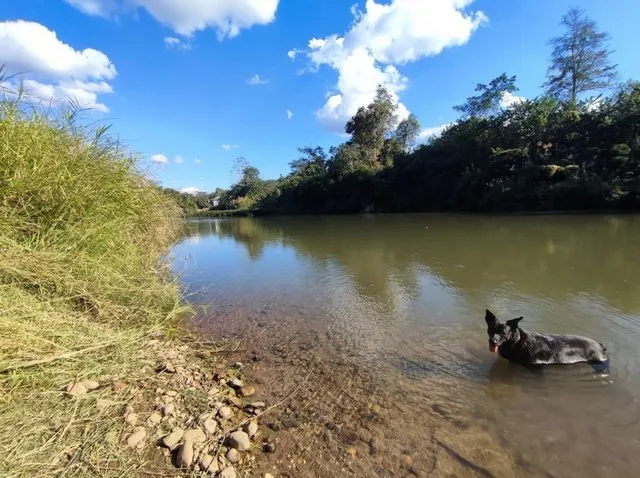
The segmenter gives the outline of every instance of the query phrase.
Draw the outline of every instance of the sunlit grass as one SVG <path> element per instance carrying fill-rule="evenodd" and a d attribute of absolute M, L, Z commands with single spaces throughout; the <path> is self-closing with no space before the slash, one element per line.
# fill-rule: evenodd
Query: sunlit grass
<path fill-rule="evenodd" d="M 126 397 L 115 397 L 109 385 L 116 379 L 136 379 L 153 360 L 140 343 L 152 333 L 168 334 L 177 329 L 181 314 L 186 312 L 176 283 L 169 276 L 164 254 L 182 228 L 181 210 L 137 169 L 137 159 L 107 135 L 107 128 L 80 125 L 73 109 L 47 111 L 24 102 L 19 91 L 5 91 L 0 104 L 0 476 L 85 476 L 99 469 L 102 476 L 126 476 L 136 469 L 119 447 L 122 421 L 118 418 Z M 84 377 L 99 380 L 103 387 L 77 400 L 64 394 L 64 385 Z M 108 407 L 96 408 L 97 399 L 108 396 L 114 403 Z"/>

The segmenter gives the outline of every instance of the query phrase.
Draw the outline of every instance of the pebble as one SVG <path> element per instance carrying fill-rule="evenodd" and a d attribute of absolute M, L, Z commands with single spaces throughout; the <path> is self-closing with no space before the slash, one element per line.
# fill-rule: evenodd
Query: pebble
<path fill-rule="evenodd" d="M 163 445 L 173 451 L 177 446 L 182 439 L 184 435 L 184 430 L 178 427 L 176 427 L 166 436 L 162 440 Z"/>
<path fill-rule="evenodd" d="M 265 443 L 263 446 L 263 451 L 267 453 L 274 453 L 276 450 L 275 444 L 270 442 L 269 443 Z"/>
<path fill-rule="evenodd" d="M 212 435 L 214 434 L 217 429 L 218 425 L 218 424 L 213 418 L 209 417 L 204 421 L 203 425 L 205 430 L 207 434 Z"/>
<path fill-rule="evenodd" d="M 240 389 L 240 395 L 243 397 L 249 397 L 255 394 L 256 390 L 255 391 L 255 387 L 251 386 L 245 386 Z"/>
<path fill-rule="evenodd" d="M 156 395 L 160 395 L 164 394 L 164 389 L 159 387 L 157 389 L 156 387 L 155 393 Z"/>
<path fill-rule="evenodd" d="M 218 464 L 214 457 L 209 454 L 204 454 L 200 456 L 199 463 L 200 469 L 205 472 L 212 473 L 218 471 Z"/>
<path fill-rule="evenodd" d="M 227 460 L 231 463 L 234 464 L 238 462 L 240 458 L 237 450 L 233 449 L 231 449 L 227 452 L 226 456 Z"/>
<path fill-rule="evenodd" d="M 176 465 L 180 468 L 190 468 L 193 461 L 194 452 L 193 447 L 193 442 L 190 440 L 185 440 L 185 441 L 178 452 L 176 456 Z"/>
<path fill-rule="evenodd" d="M 76 383 L 74 383 L 67 385 L 66 390 L 67 393 L 71 396 L 80 396 L 86 394 L 88 391 L 86 387 L 80 382 Z"/>
<path fill-rule="evenodd" d="M 232 411 L 229 407 L 225 406 L 222 406 L 218 411 L 219 416 L 224 419 L 228 419 L 232 417 L 233 416 L 233 412 Z"/>
<path fill-rule="evenodd" d="M 232 467 L 228 467 L 224 469 L 218 474 L 218 478 L 236 478 L 236 472 L 234 468 Z"/>
<path fill-rule="evenodd" d="M 266 406 L 265 402 L 254 402 L 250 404 L 253 407 L 258 409 L 263 408 Z"/>
<path fill-rule="evenodd" d="M 175 405 L 172 403 L 165 405 L 162 409 L 164 416 L 166 416 L 173 415 L 175 412 Z"/>
<path fill-rule="evenodd" d="M 249 422 L 244 428 L 244 430 L 247 434 L 249 437 L 253 437 L 257 434 L 258 430 L 258 426 L 257 423 L 253 422 Z"/>
<path fill-rule="evenodd" d="M 248 434 L 242 431 L 236 431 L 231 433 L 229 437 L 228 442 L 231 447 L 236 449 L 239 451 L 245 451 L 249 449 L 250 445 L 250 440 Z"/>
<path fill-rule="evenodd" d="M 143 441 L 146 436 L 146 430 L 142 427 L 137 427 L 131 435 L 127 439 L 127 446 L 132 448 L 140 445 Z"/>
<path fill-rule="evenodd" d="M 125 422 L 130 425 L 134 425 L 137 421 L 138 417 L 137 413 L 131 412 L 125 416 Z"/>
<path fill-rule="evenodd" d="M 155 412 L 151 414 L 148 419 L 148 423 L 152 425 L 158 425 L 162 420 L 162 416 L 159 412 Z"/>
<path fill-rule="evenodd" d="M 413 460 L 411 456 L 406 454 L 404 454 L 403 456 L 402 454 L 402 459 L 406 465 L 411 466 L 413 465 Z"/>
<path fill-rule="evenodd" d="M 184 441 L 191 441 L 195 444 L 201 444 L 205 442 L 206 436 L 204 432 L 199 428 L 187 430 L 184 434 Z"/>
<path fill-rule="evenodd" d="M 357 450 L 354 448 L 348 448 L 347 450 L 346 448 L 346 453 L 354 457 L 357 455 Z"/>
<path fill-rule="evenodd" d="M 243 387 L 243 382 L 240 380 L 236 378 L 234 378 L 229 382 L 230 386 L 234 388 L 239 389 Z"/>
<path fill-rule="evenodd" d="M 264 478 L 276 478 L 270 473 L 265 473 L 263 477 Z"/>
<path fill-rule="evenodd" d="M 121 393 L 127 386 L 124 382 L 119 381 L 115 381 L 112 386 L 112 390 L 117 394 Z"/>
<path fill-rule="evenodd" d="M 176 397 L 178 394 L 178 392 L 174 390 L 169 390 L 165 392 L 165 396 L 166 395 L 170 397 Z"/>
<path fill-rule="evenodd" d="M 164 371 L 172 374 L 176 372 L 176 370 L 174 366 L 169 362 L 165 362 L 160 365 L 157 369 L 158 373 Z"/>
<path fill-rule="evenodd" d="M 97 389 L 100 385 L 98 381 L 92 380 L 85 380 L 80 383 L 89 391 Z"/>

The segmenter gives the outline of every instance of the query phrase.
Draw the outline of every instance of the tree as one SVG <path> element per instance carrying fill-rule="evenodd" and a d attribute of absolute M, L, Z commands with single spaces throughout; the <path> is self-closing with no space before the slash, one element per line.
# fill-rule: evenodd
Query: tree
<path fill-rule="evenodd" d="M 313 148 L 308 146 L 299 148 L 298 149 L 302 156 L 299 158 L 290 162 L 289 165 L 293 174 L 297 174 L 303 176 L 312 176 L 326 172 L 327 155 L 322 147 L 317 147 Z"/>
<path fill-rule="evenodd" d="M 548 68 L 546 81 L 543 85 L 549 95 L 569 102 L 575 106 L 579 95 L 588 91 L 608 89 L 616 83 L 617 79 L 616 65 L 611 64 L 609 56 L 612 52 L 606 48 L 606 43 L 609 39 L 609 34 L 597 31 L 595 22 L 588 18 L 584 10 L 576 8 L 572 8 L 563 16 L 560 24 L 567 30 L 564 34 L 551 39 L 550 44 L 553 48 L 551 59 L 551 63 Z"/>
<path fill-rule="evenodd" d="M 378 85 L 373 102 L 366 107 L 360 107 L 357 112 L 347 123 L 345 127 L 345 131 L 352 136 L 352 141 L 360 150 L 364 160 L 374 164 L 377 160 L 384 145 L 384 141 L 388 133 L 392 130 L 397 118 L 395 114 L 397 105 L 392 96 L 384 86 Z"/>
<path fill-rule="evenodd" d="M 408 118 L 400 122 L 397 128 L 396 127 L 395 137 L 400 144 L 402 151 L 409 153 L 413 149 L 417 140 L 420 130 L 420 124 L 416 116 L 411 113 Z"/>
<path fill-rule="evenodd" d="M 509 77 L 504 73 L 493 80 L 488 85 L 478 83 L 475 89 L 476 92 L 480 92 L 481 94 L 467 98 L 466 102 L 461 105 L 454 106 L 453 109 L 461 113 L 466 117 L 485 117 L 495 113 L 501 108 L 503 99 L 505 93 L 513 93 L 519 91 L 515 84 L 516 80 L 516 75 Z"/>

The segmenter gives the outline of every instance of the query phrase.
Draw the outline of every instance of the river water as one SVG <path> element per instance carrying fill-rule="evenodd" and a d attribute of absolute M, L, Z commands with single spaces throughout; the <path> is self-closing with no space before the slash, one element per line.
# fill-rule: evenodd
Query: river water
<path fill-rule="evenodd" d="M 232 351 L 256 379 L 259 397 L 275 401 L 296 389 L 296 395 L 263 423 L 264 430 L 281 440 L 283 452 L 268 460 L 260 471 L 274 471 L 283 476 L 354 476 L 613 477 L 640 476 L 640 216 L 486 216 L 410 214 L 315 217 L 250 218 L 189 220 L 187 236 L 174 248 L 174 267 L 194 304 L 203 306 L 195 324 L 205 334 L 239 340 Z M 524 315 L 520 327 L 538 332 L 586 335 L 606 344 L 611 356 L 611 373 L 599 376 L 588 365 L 554 366 L 537 372 L 510 364 L 489 352 L 484 317 L 485 307 L 505 319 Z"/>

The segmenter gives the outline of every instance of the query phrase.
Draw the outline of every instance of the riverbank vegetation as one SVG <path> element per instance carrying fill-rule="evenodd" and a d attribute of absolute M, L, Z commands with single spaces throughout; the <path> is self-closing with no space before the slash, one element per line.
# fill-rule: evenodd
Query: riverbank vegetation
<path fill-rule="evenodd" d="M 99 466 L 102 476 L 124 476 L 132 462 L 118 449 L 125 425 L 120 410 L 130 400 L 131 384 L 152 359 L 143 343 L 154 332 L 164 336 L 177 328 L 181 314 L 186 311 L 177 284 L 169 278 L 163 256 L 184 225 L 179 207 L 136 169 L 136 159 L 106 135 L 106 128 L 86 128 L 75 121 L 75 112 L 68 110 L 52 116 L 17 99 L 17 92 L 5 91 L 0 106 L 0 445 L 0 476 L 87 476 Z M 83 394 L 97 386 L 95 393 Z"/>
<path fill-rule="evenodd" d="M 219 209 L 252 209 L 265 213 L 330 213 L 422 211 L 512 212 L 567 210 L 638 210 L 640 206 L 640 82 L 617 83 L 616 65 L 611 64 L 606 34 L 599 31 L 583 10 L 571 9 L 562 19 L 563 34 L 551 40 L 552 53 L 543 95 L 528 100 L 518 97 L 517 78 L 504 73 L 486 84 L 477 84 L 476 94 L 453 108 L 462 115 L 456 122 L 444 128 L 441 134 L 416 147 L 420 132 L 419 121 L 413 116 L 399 122 L 396 116 L 397 105 L 391 95 L 381 86 L 371 104 L 358 110 L 345 127 L 349 140 L 328 150 L 318 146 L 299 148 L 301 156 L 290 163 L 291 173 L 276 180 L 263 180 L 255 167 L 242 160 L 240 179 L 221 195 Z"/>

